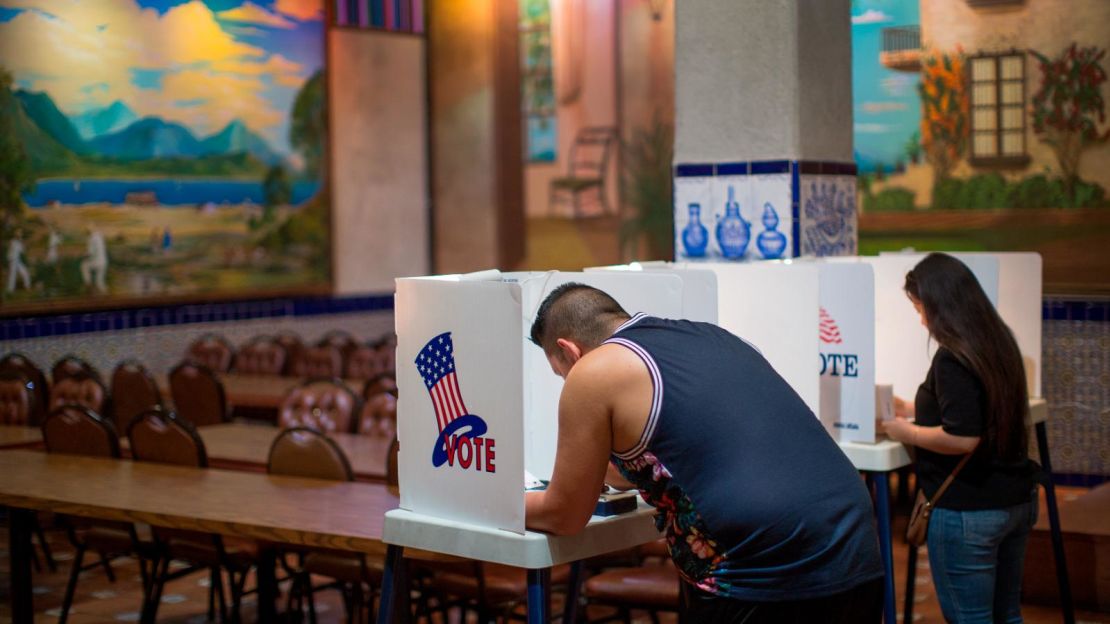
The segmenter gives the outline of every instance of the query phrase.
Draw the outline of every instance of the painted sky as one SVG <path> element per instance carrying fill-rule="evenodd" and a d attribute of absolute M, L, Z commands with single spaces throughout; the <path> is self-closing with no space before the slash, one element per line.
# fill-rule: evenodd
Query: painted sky
<path fill-rule="evenodd" d="M 852 0 L 852 60 L 854 111 L 854 140 L 858 163 L 864 171 L 872 171 L 877 164 L 892 166 L 899 160 L 906 161 L 905 144 L 918 128 L 920 117 L 920 105 L 916 87 L 920 80 L 919 72 L 894 71 L 883 67 L 879 61 L 883 27 L 919 25 L 918 0 Z"/>
<path fill-rule="evenodd" d="M 240 119 L 282 153 L 289 153 L 289 111 L 298 88 L 324 64 L 323 0 L 0 0 L 0 64 L 12 72 L 20 88 L 47 92 L 63 112 L 73 116 L 121 100 L 141 117 L 155 116 L 184 125 L 200 138 L 218 131 L 233 119 Z"/>

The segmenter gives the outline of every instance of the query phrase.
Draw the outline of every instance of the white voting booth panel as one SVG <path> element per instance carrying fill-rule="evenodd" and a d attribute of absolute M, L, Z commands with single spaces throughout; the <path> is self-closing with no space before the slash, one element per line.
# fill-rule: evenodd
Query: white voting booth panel
<path fill-rule="evenodd" d="M 832 437 L 841 442 L 875 442 L 875 302 L 873 270 L 868 264 L 816 261 L 819 271 L 819 366 L 820 404 L 817 413 Z"/>
<path fill-rule="evenodd" d="M 903 290 L 906 275 L 926 254 L 898 253 L 875 256 L 862 256 L 855 260 L 870 264 L 874 271 L 875 299 L 876 383 L 893 385 L 894 396 L 913 402 L 918 387 L 924 380 L 937 347 Z M 964 256 L 954 254 L 966 263 L 978 280 L 992 303 L 998 304 L 999 259 L 991 255 Z"/>
<path fill-rule="evenodd" d="M 712 322 L 754 345 L 816 414 L 820 404 L 819 378 L 814 373 L 818 350 L 818 266 L 812 262 L 772 261 L 752 263 L 671 262 L 653 262 L 595 268 L 586 270 L 661 272 L 682 275 L 684 280 L 697 279 L 704 286 L 709 285 L 704 276 L 707 271 L 715 276 L 716 321 L 708 313 L 688 314 L 684 318 Z M 688 309 L 697 311 L 707 308 L 714 299 L 700 290 L 687 293 Z M 809 353 L 813 357 L 798 357 Z"/>
<path fill-rule="evenodd" d="M 1026 372 L 1029 397 L 1042 397 L 1041 389 L 1043 262 L 1039 253 L 1031 252 L 958 252 L 951 254 L 970 265 L 982 257 L 991 257 L 998 261 L 997 299 L 993 299 L 1000 315 L 1012 331 L 1021 353 Z"/>
<path fill-rule="evenodd" d="M 635 262 L 628 264 L 586 268 L 585 272 L 608 271 L 637 271 L 656 272 L 665 271 L 681 278 L 683 283 L 682 313 L 674 318 L 718 324 L 718 284 L 716 274 L 695 264 L 685 263 L 671 263 L 663 261 L 650 261 L 648 262 Z"/>
<path fill-rule="evenodd" d="M 551 370 L 540 348 L 529 342 L 530 329 L 540 302 L 553 289 L 566 282 L 582 282 L 605 290 L 630 311 L 637 310 L 660 316 L 676 316 L 682 309 L 682 279 L 666 274 L 594 273 L 530 273 L 504 274 L 492 271 L 479 275 L 397 279 L 396 301 L 398 413 L 400 507 L 412 512 L 480 526 L 523 533 L 525 527 L 523 477 L 526 468 L 542 480 L 551 477 L 557 439 L 557 404 L 563 382 Z"/>

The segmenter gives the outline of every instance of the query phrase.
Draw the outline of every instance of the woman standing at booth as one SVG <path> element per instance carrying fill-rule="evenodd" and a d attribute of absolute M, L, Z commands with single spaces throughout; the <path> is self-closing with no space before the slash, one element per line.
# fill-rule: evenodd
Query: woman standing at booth
<path fill-rule="evenodd" d="M 948 622 L 1021 622 L 1020 592 L 1026 541 L 1037 516 L 1036 465 L 1027 458 L 1027 387 L 1021 355 L 1013 336 L 966 265 L 951 256 L 933 252 L 907 273 L 904 289 L 938 349 L 913 404 L 896 399 L 897 418 L 884 426 L 890 438 L 917 447 L 916 473 L 918 485 L 934 504 L 927 540 L 930 567 L 943 614 Z M 971 456 L 939 498 L 934 500 L 938 489 L 969 453 Z"/>

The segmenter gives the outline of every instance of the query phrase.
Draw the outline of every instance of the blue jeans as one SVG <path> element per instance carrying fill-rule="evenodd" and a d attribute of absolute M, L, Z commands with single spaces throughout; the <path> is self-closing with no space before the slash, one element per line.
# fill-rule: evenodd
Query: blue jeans
<path fill-rule="evenodd" d="M 930 568 L 941 609 L 946 621 L 956 623 L 1021 624 L 1020 595 L 1024 558 L 1028 535 L 1037 518 L 1038 499 L 1035 488 L 1029 502 L 1006 508 L 975 511 L 958 511 L 941 508 L 934 509 L 929 524 L 927 542 Z"/>

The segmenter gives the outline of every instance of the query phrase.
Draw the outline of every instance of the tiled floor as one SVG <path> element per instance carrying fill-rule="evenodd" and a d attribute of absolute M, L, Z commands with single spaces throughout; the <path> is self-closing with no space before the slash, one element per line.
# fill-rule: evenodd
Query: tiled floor
<path fill-rule="evenodd" d="M 122 558 L 113 564 L 118 580 L 111 584 L 102 569 L 95 569 L 83 574 L 78 585 L 74 604 L 69 621 L 75 624 L 102 624 L 137 621 L 139 605 L 139 578 L 136 563 Z M 159 621 L 176 624 L 198 624 L 206 621 L 208 577 L 205 573 L 199 573 L 167 584 L 159 614 Z M 62 533 L 53 531 L 48 534 L 59 564 L 58 572 L 36 574 L 34 580 L 35 605 L 38 613 L 37 622 L 50 622 L 56 619 L 73 553 Z M 929 575 L 926 552 L 922 549 L 918 564 L 914 621 L 923 624 L 942 622 Z M 0 529 L 0 622 L 10 622 L 10 599 L 8 595 L 7 529 Z M 316 600 L 321 624 L 345 622 L 342 604 L 336 592 L 322 592 Z M 1030 624 L 1053 624 L 1063 621 L 1057 608 L 1026 604 L 1024 609 L 1025 621 Z M 895 564 L 899 611 L 901 607 L 906 565 L 907 549 L 896 537 Z M 1080 623 L 1110 623 L 1110 614 L 1082 611 L 1076 615 Z M 254 621 L 255 606 L 253 596 L 247 596 L 243 611 L 244 621 Z M 904 514 L 895 514 L 895 536 L 901 535 L 905 521 Z M 650 622 L 645 614 L 638 614 L 636 621 Z M 664 616 L 663 621 L 673 623 L 676 618 Z M 555 609 L 562 609 L 557 596 Z"/>

